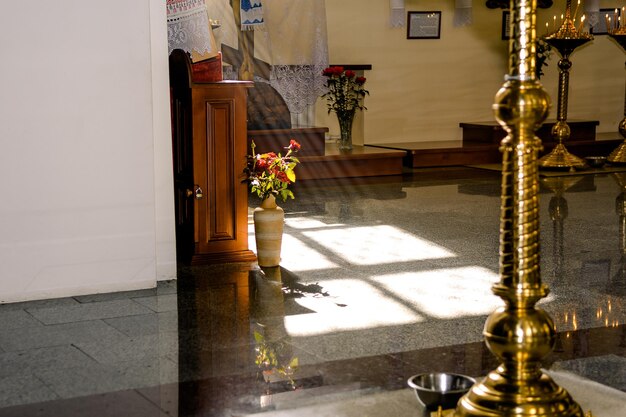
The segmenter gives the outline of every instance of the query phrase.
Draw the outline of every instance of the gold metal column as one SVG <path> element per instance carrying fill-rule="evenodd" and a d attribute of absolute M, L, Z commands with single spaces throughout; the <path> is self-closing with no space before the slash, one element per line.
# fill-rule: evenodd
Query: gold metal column
<path fill-rule="evenodd" d="M 551 169 L 582 169 L 586 167 L 584 160 L 573 155 L 566 149 L 564 143 L 570 136 L 570 128 L 566 121 L 567 117 L 569 82 L 569 72 L 572 65 L 569 57 L 575 49 L 594 39 L 589 33 L 577 29 L 571 15 L 571 0 L 567 0 L 564 21 L 558 30 L 544 38 L 547 43 L 558 50 L 562 58 L 558 63 L 559 71 L 557 122 L 553 127 L 551 133 L 557 144 L 551 152 L 540 159 L 539 164 L 540 168 Z"/>
<path fill-rule="evenodd" d="M 625 139 L 609 156 L 607 159 L 608 162 L 613 164 L 620 165 L 626 164 L 626 95 L 625 93 L 624 118 L 619 124 L 619 132 Z M 609 31 L 609 35 L 618 42 L 618 43 L 626 52 L 626 25 L 621 27 L 618 27 Z"/>
<path fill-rule="evenodd" d="M 496 119 L 508 133 L 501 145 L 503 155 L 500 227 L 500 282 L 493 285 L 492 291 L 504 300 L 505 306 L 497 310 L 488 317 L 483 332 L 488 348 L 501 360 L 501 365 L 473 387 L 459 402 L 455 411 L 457 417 L 482 416 L 531 417 L 583 417 L 582 410 L 567 392 L 541 371 L 541 362 L 553 349 L 555 341 L 554 323 L 546 312 L 535 307 L 536 302 L 548 294 L 548 289 L 541 281 L 540 273 L 539 248 L 538 166 L 537 159 L 541 143 L 534 133 L 548 115 L 549 97 L 535 76 L 536 12 L 537 0 L 511 0 L 511 39 L 509 43 L 509 73 L 503 86 L 497 94 L 494 106 Z"/>

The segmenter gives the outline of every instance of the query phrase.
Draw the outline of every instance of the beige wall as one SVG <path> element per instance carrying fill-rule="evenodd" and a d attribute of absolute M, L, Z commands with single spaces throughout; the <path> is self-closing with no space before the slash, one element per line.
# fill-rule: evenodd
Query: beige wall
<path fill-rule="evenodd" d="M 372 64 L 374 70 L 366 72 L 367 87 L 371 95 L 366 99 L 363 132 L 355 131 L 354 143 L 381 143 L 423 141 L 442 141 L 462 138 L 459 122 L 494 120 L 491 109 L 495 94 L 502 84 L 507 68 L 507 43 L 501 39 L 501 23 L 502 11 L 487 9 L 483 0 L 473 0 L 473 25 L 464 27 L 453 27 L 454 0 L 406 0 L 406 11 L 442 11 L 441 40 L 406 40 L 406 28 L 390 28 L 389 23 L 389 1 L 340 0 L 327 0 L 327 11 L 330 63 Z M 617 125 L 623 116 L 624 90 L 624 54 L 616 44 L 605 36 L 598 36 L 593 43 L 576 51 L 572 58 L 569 118 L 600 120 L 599 132 L 617 132 Z M 549 118 L 555 118 L 558 76 L 557 57 L 554 53 L 541 81 L 554 101 Z M 538 21 L 539 35 L 545 34 L 545 21 L 552 21 L 552 15 L 563 13 L 565 1 L 557 0 L 551 9 L 539 11 Z M 316 125 L 327 125 L 335 135 L 338 129 L 334 114 L 328 116 L 323 101 L 318 99 Z M 615 2 L 601 1 L 601 7 L 615 7 Z"/>

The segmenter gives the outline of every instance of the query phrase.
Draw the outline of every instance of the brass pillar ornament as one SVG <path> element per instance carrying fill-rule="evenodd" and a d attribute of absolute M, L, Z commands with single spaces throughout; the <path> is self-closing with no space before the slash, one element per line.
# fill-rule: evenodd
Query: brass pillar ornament
<path fill-rule="evenodd" d="M 625 95 L 624 114 L 624 118 L 619 124 L 619 132 L 625 139 L 609 156 L 607 159 L 608 162 L 613 164 L 620 165 L 626 164 L 626 93 Z M 616 40 L 619 45 L 626 51 L 626 26 L 617 26 L 614 28 L 609 28 L 609 36 Z M 616 25 L 619 25 L 619 22 L 615 22 Z"/>
<path fill-rule="evenodd" d="M 576 18 L 571 16 L 571 0 L 567 0 L 565 14 L 562 25 L 553 33 L 543 39 L 558 51 L 562 59 L 558 62 L 559 72 L 557 122 L 552 129 L 552 135 L 557 143 L 553 150 L 539 160 L 539 168 L 554 169 L 582 169 L 586 167 L 584 160 L 573 155 L 566 149 L 564 143 L 570 136 L 570 128 L 566 122 L 567 116 L 569 81 L 569 72 L 572 65 L 569 57 L 575 49 L 592 40 L 594 36 L 582 31 L 582 22 L 579 30 L 577 29 L 574 22 Z"/>
<path fill-rule="evenodd" d="M 583 417 L 582 410 L 567 392 L 541 371 L 541 360 L 551 352 L 555 343 L 555 330 L 553 322 L 547 313 L 535 307 L 536 302 L 548 294 L 547 286 L 541 283 L 539 254 L 538 157 L 542 142 L 535 136 L 535 131 L 547 117 L 550 104 L 548 95 L 536 78 L 535 68 L 536 28 L 536 14 L 537 0 L 511 0 L 511 38 L 509 44 L 509 73 L 503 86 L 497 93 L 494 108 L 496 118 L 508 134 L 501 143 L 502 159 L 502 189 L 500 223 L 500 281 L 492 287 L 494 294 L 502 298 L 506 304 L 488 317 L 483 332 L 487 346 L 500 360 L 501 365 L 473 387 L 459 402 L 455 411 L 455 417 L 485 416 L 492 417 Z"/>

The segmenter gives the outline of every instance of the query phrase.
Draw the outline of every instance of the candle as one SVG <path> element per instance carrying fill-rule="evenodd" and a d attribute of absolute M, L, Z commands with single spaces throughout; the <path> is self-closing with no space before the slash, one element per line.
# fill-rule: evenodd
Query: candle
<path fill-rule="evenodd" d="M 585 15 L 584 14 L 581 16 L 580 23 L 578 30 L 580 32 L 582 32 L 585 19 Z"/>
<path fill-rule="evenodd" d="M 581 3 L 580 0 L 578 0 L 576 9 L 575 10 L 574 16 L 573 17 L 573 21 L 575 21 L 577 17 L 578 9 L 579 11 L 580 3 Z"/>
<path fill-rule="evenodd" d="M 556 17 L 557 19 L 556 15 L 554 15 L 553 20 L 553 29 L 556 33 Z"/>
<path fill-rule="evenodd" d="M 608 33 L 610 30 L 610 18 L 608 14 L 605 14 L 606 29 Z"/>
<path fill-rule="evenodd" d="M 546 22 L 546 35 L 550 34 L 549 33 L 549 24 L 550 23 Z"/>

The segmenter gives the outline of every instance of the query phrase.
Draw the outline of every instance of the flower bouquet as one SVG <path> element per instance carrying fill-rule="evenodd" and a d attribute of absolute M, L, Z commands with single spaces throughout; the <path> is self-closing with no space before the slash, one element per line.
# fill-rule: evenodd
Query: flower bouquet
<path fill-rule="evenodd" d="M 287 188 L 297 180 L 294 170 L 299 161 L 293 154 L 297 152 L 301 146 L 298 142 L 292 139 L 284 156 L 271 152 L 260 154 L 255 153 L 256 146 L 253 141 L 251 145 L 252 154 L 248 156 L 246 171 L 247 179 L 252 193 L 256 194 L 262 201 L 260 207 L 255 208 L 253 215 L 258 264 L 262 267 L 273 267 L 279 265 L 284 221 L 284 210 L 276 204 L 276 196 L 280 197 L 284 202 L 289 198 L 294 199 L 293 192 Z"/>
<path fill-rule="evenodd" d="M 329 90 L 321 96 L 327 100 L 328 113 L 334 112 L 337 116 L 339 124 L 341 137 L 339 148 L 342 150 L 348 150 L 352 149 L 352 137 L 351 139 L 352 125 L 356 110 L 365 110 L 366 108 L 363 103 L 365 95 L 369 95 L 369 93 L 364 87 L 366 78 L 361 76 L 357 77 L 355 72 L 351 70 L 345 70 L 340 66 L 332 66 L 327 68 L 323 71 L 323 75 L 327 77 L 326 87 Z"/>
<path fill-rule="evenodd" d="M 247 157 L 248 160 L 246 169 L 247 179 L 252 193 L 256 194 L 262 201 L 272 196 L 279 196 L 284 202 L 289 198 L 294 199 L 294 193 L 287 188 L 296 181 L 296 175 L 294 170 L 299 161 L 293 154 L 300 150 L 301 146 L 297 141 L 291 139 L 289 146 L 284 149 L 288 150 L 284 156 L 271 152 L 260 154 L 255 153 L 256 146 L 253 140 L 251 144 L 251 150 L 252 154 Z"/>

